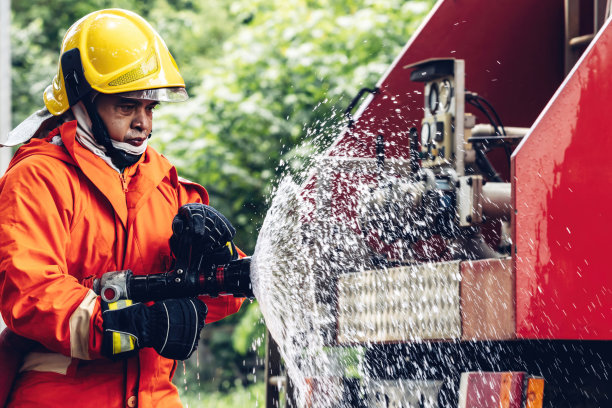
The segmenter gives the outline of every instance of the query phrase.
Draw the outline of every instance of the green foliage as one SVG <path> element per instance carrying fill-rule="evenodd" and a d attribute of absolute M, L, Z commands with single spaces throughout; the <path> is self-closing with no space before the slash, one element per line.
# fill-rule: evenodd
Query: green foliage
<path fill-rule="evenodd" d="M 263 379 L 263 347 L 259 347 L 263 342 L 265 328 L 256 302 L 251 303 L 247 300 L 239 312 L 211 325 L 207 325 L 201 333 L 200 344 L 196 353 L 188 360 L 184 362 L 184 370 L 178 370 L 173 382 L 178 386 L 182 396 L 189 396 L 197 392 L 207 393 L 222 392 L 227 392 L 237 386 L 246 387 Z"/>
<path fill-rule="evenodd" d="M 265 405 L 265 384 L 261 382 L 245 388 L 238 384 L 231 394 L 220 392 L 205 392 L 186 394 L 181 398 L 185 408 L 197 408 L 201 407 L 212 408 L 243 407 L 253 407 L 257 406 L 262 407 Z"/>
<path fill-rule="evenodd" d="M 234 329 L 232 336 L 232 343 L 233 349 L 241 355 L 246 356 L 251 352 L 257 352 L 260 358 L 265 358 L 265 351 L 263 345 L 266 331 L 264 322 L 258 304 L 255 302 L 246 306 L 246 312 Z"/>

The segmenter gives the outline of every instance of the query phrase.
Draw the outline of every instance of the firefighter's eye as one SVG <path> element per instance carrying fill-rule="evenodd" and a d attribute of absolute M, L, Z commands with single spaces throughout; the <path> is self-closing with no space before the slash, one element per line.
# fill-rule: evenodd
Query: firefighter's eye
<path fill-rule="evenodd" d="M 118 105 L 118 110 L 122 113 L 129 113 L 133 112 L 136 107 L 136 104 L 122 104 Z"/>
<path fill-rule="evenodd" d="M 160 104 L 158 102 L 154 102 L 156 103 L 153 103 L 147 106 L 146 108 L 148 111 L 152 111 L 156 109 Z"/>

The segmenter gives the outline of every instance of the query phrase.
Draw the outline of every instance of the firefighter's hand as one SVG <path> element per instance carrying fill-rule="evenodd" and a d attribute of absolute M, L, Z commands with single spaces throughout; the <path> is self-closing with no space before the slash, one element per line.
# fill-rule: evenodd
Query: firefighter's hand
<path fill-rule="evenodd" d="M 103 301 L 103 324 L 104 332 L 102 348 L 103 354 L 110 358 L 128 357 L 136 350 L 146 347 L 152 347 L 163 357 L 176 360 L 184 360 L 190 357 L 197 347 L 201 330 L 204 326 L 207 313 L 207 306 L 197 298 L 180 298 L 156 302 L 151 307 L 141 303 L 133 304 L 129 301 L 121 300 L 117 302 L 107 304 Z"/>
<path fill-rule="evenodd" d="M 203 261 L 207 264 L 224 264 L 237 257 L 236 249 L 232 241 L 236 233 L 235 229 L 225 216 L 211 206 L 198 203 L 192 203 L 181 206 L 172 224 L 173 235 L 170 240 L 170 245 L 180 267 L 186 268 L 200 265 Z"/>

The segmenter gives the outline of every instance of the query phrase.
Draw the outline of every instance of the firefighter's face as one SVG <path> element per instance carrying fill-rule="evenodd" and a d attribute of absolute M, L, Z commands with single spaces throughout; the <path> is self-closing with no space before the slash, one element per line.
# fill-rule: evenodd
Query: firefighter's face
<path fill-rule="evenodd" d="M 95 99 L 95 103 L 99 114 L 103 121 L 108 131 L 109 135 L 113 140 L 128 143 L 134 146 L 139 146 L 146 141 L 152 131 L 153 110 L 158 105 L 157 101 L 141 99 L 130 99 L 115 95 L 103 94 L 99 94 Z"/>

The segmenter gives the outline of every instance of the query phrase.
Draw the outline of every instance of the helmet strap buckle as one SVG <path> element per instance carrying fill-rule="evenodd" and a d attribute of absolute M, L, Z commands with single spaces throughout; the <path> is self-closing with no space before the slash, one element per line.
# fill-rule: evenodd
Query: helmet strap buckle
<path fill-rule="evenodd" d="M 61 57 L 61 63 L 66 92 L 70 106 L 74 105 L 93 90 L 85 78 L 79 48 L 74 48 L 63 53 Z"/>

